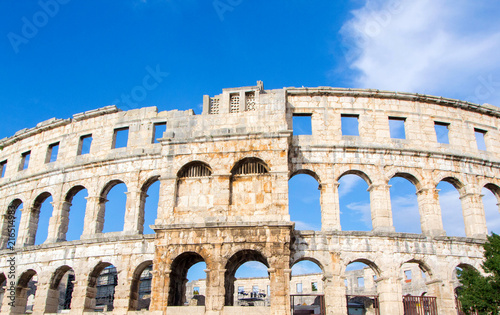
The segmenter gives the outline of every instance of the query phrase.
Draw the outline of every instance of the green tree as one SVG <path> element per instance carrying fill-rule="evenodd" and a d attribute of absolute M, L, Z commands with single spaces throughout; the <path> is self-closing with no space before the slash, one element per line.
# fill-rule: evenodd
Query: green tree
<path fill-rule="evenodd" d="M 457 273 L 462 286 L 458 293 L 458 297 L 462 305 L 462 309 L 466 314 L 471 310 L 476 310 L 479 314 L 500 315 L 500 236 L 493 233 L 483 245 L 485 259 L 482 265 L 483 270 L 486 272 L 487 276 L 484 276 L 473 268 L 465 268 Z"/>

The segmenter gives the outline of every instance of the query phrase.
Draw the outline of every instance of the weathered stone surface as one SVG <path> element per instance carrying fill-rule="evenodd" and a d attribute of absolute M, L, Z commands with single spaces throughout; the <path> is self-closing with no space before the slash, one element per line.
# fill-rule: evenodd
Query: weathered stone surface
<path fill-rule="evenodd" d="M 71 306 L 72 313 L 92 312 L 95 305 L 95 281 L 101 270 L 112 263 L 118 271 L 114 314 L 124 314 L 134 310 L 136 295 L 131 285 L 146 266 L 154 263 L 151 314 L 288 314 L 290 310 L 290 272 L 294 262 L 309 258 L 323 268 L 323 287 L 328 314 L 346 314 L 345 266 L 354 261 L 366 262 L 373 270 L 382 314 L 402 314 L 401 267 L 408 262 L 415 262 L 428 272 L 428 295 L 436 296 L 440 314 L 455 314 L 453 283 L 454 267 L 468 265 L 480 269 L 482 254 L 481 245 L 487 230 L 480 195 L 486 185 L 500 200 L 500 111 L 493 107 L 428 96 L 380 91 L 325 88 L 287 88 L 267 91 L 260 85 L 225 90 L 220 96 L 204 97 L 203 115 L 195 115 L 192 110 L 159 112 L 153 107 L 122 111 L 113 106 L 75 115 L 69 120 L 52 119 L 0 141 L 0 163 L 7 162 L 5 176 L 0 179 L 0 206 L 3 212 L 1 247 L 8 246 L 8 207 L 23 206 L 16 248 L 0 250 L 0 279 L 8 275 L 10 256 L 16 258 L 16 307 L 10 307 L 7 293 L 2 302 L 2 314 L 24 313 L 27 281 L 35 274 L 39 279 L 34 305 L 34 313 L 53 312 L 56 299 L 58 275 L 72 269 L 76 277 Z M 288 213 L 288 179 L 299 173 L 309 174 L 318 180 L 321 192 L 322 232 L 296 231 Z M 341 231 L 339 204 L 338 181 L 344 174 L 359 174 L 369 184 L 373 232 Z M 249 309 L 233 306 L 234 272 L 247 260 L 258 260 L 268 267 L 272 306 Z M 416 185 L 423 235 L 394 233 L 388 183 L 394 175 L 406 178 Z M 436 186 L 443 179 L 455 185 L 461 196 L 467 238 L 445 237 Z M 107 193 L 116 183 L 125 183 L 128 191 L 123 232 L 102 233 Z M 203 260 L 207 263 L 206 306 L 176 307 L 184 303 L 185 271 L 193 264 Z M 72 197 L 82 188 L 89 190 L 81 240 L 65 242 Z M 148 187 L 159 179 L 160 197 L 154 235 L 143 235 L 144 207 Z M 52 195 L 54 207 L 46 243 L 34 247 L 41 201 Z M 292 117 L 295 113 L 311 115 L 312 135 L 293 135 Z M 340 115 L 358 115 L 360 136 L 342 136 Z M 404 118 L 406 139 L 390 139 L 388 117 Z M 433 122 L 448 123 L 450 144 L 438 144 Z M 127 147 L 113 149 L 115 129 L 130 128 Z M 487 151 L 478 150 L 474 136 L 475 128 L 484 131 Z M 48 147 L 59 142 L 59 153 L 56 162 L 47 163 Z M 91 134 L 93 139 L 89 154 L 82 154 L 82 137 Z M 154 123 L 167 123 L 164 135 L 154 135 Z M 31 151 L 29 168 L 21 170 L 22 155 Z"/>

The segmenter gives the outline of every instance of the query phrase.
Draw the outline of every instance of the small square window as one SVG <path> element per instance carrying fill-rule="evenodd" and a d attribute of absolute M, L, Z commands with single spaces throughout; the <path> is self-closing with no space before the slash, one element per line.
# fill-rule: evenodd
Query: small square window
<path fill-rule="evenodd" d="M 0 162 L 0 178 L 3 178 L 5 175 L 7 164 L 7 160 Z"/>
<path fill-rule="evenodd" d="M 411 270 L 405 270 L 404 273 L 405 278 L 405 282 L 411 282 L 412 278 L 412 274 Z"/>
<path fill-rule="evenodd" d="M 449 123 L 437 122 L 435 122 L 434 125 L 437 139 L 438 143 L 447 144 L 449 144 L 449 136 L 448 138 L 449 130 Z"/>
<path fill-rule="evenodd" d="M 113 149 L 127 147 L 128 139 L 129 128 L 127 127 L 123 127 L 125 128 L 119 128 L 114 130 L 114 133 L 112 147 Z"/>
<path fill-rule="evenodd" d="M 485 137 L 487 132 L 484 130 L 479 129 L 475 128 L 474 130 L 475 134 L 476 142 L 478 149 L 479 150 L 485 151 L 486 150 L 486 146 Z"/>
<path fill-rule="evenodd" d="M 316 282 L 312 282 L 311 285 L 311 291 L 314 292 L 318 291 L 318 283 Z"/>
<path fill-rule="evenodd" d="M 345 136 L 359 136 L 359 128 L 358 123 L 359 115 L 354 115 L 342 114 L 341 117 L 341 123 L 342 135 Z"/>
<path fill-rule="evenodd" d="M 51 163 L 56 161 L 57 159 L 59 147 L 59 142 L 49 145 L 47 152 L 45 163 Z"/>
<path fill-rule="evenodd" d="M 406 139 L 405 134 L 405 118 L 395 117 L 389 117 L 389 119 L 390 137 L 394 139 Z"/>
<path fill-rule="evenodd" d="M 357 279 L 358 287 L 364 287 L 364 278 L 362 277 L 358 277 Z"/>
<path fill-rule="evenodd" d="M 84 135 L 80 137 L 79 145 L 78 150 L 78 155 L 83 155 L 88 154 L 90 153 L 91 145 L 93 139 L 91 134 L 88 135 Z"/>
<path fill-rule="evenodd" d="M 30 159 L 31 151 L 28 151 L 22 154 L 22 156 L 21 163 L 19 167 L 19 170 L 24 170 L 28 168 L 29 167 L 29 163 Z"/>
<path fill-rule="evenodd" d="M 200 295 L 200 287 L 194 287 L 193 290 L 193 295 Z"/>
<path fill-rule="evenodd" d="M 159 143 L 158 138 L 162 138 L 164 133 L 166 130 L 166 122 L 163 122 L 159 123 L 154 123 L 154 126 L 152 143 Z"/>
<path fill-rule="evenodd" d="M 302 283 L 297 283 L 296 286 L 297 293 L 302 293 Z"/>
<path fill-rule="evenodd" d="M 293 135 L 312 135 L 312 114 L 293 114 Z"/>

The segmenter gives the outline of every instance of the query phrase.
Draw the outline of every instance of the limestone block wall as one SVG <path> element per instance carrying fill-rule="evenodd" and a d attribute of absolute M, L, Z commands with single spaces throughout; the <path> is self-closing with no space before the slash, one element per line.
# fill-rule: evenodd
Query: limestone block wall
<path fill-rule="evenodd" d="M 72 268 L 76 278 L 71 307 L 74 312 L 92 311 L 95 306 L 95 280 L 101 271 L 112 264 L 119 270 L 114 313 L 134 312 L 138 274 L 153 263 L 152 312 L 175 311 L 183 298 L 183 274 L 171 271 L 172 265 L 185 267 L 196 261 L 207 261 L 207 301 L 204 310 L 207 314 L 228 314 L 242 312 L 230 303 L 235 269 L 249 259 L 265 262 L 269 268 L 271 291 L 270 306 L 262 311 L 281 315 L 290 308 L 290 268 L 301 259 L 312 260 L 322 267 L 328 314 L 345 314 L 345 284 L 345 267 L 352 261 L 364 262 L 374 270 L 382 313 L 402 314 L 402 265 L 408 262 L 416 263 L 430 275 L 426 283 L 429 293 L 437 297 L 440 314 L 454 314 L 454 271 L 456 266 L 471 266 L 479 269 L 482 257 L 481 246 L 487 232 L 481 193 L 483 186 L 492 191 L 500 202 L 500 111 L 495 107 L 430 96 L 372 90 L 335 89 L 326 87 L 265 90 L 261 81 L 255 86 L 226 89 L 220 95 L 203 97 L 203 114 L 195 115 L 193 111 L 158 111 L 153 107 L 122 111 L 112 106 L 74 115 L 71 119 L 51 119 L 0 141 L 0 164 L 5 171 L 0 180 L 0 232 L 0 280 L 8 278 L 11 260 L 15 257 L 15 306 L 9 305 L 9 295 L 5 293 L 1 310 L 4 314 L 24 312 L 28 280 L 35 275 L 39 278 L 34 307 L 36 313 L 52 313 L 57 305 L 57 283 Z M 322 230 L 312 233 L 295 230 L 289 216 L 288 180 L 299 173 L 309 174 L 318 181 L 321 192 Z M 368 183 L 373 231 L 368 232 L 345 232 L 340 223 L 338 179 L 347 174 L 358 174 Z M 388 181 L 397 176 L 408 179 L 416 186 L 422 234 L 394 233 Z M 453 184 L 460 194 L 467 238 L 457 238 L 445 236 L 436 185 L 443 180 Z M 128 188 L 123 230 L 103 234 L 108 192 L 121 182 Z M 81 240 L 66 241 L 73 196 L 85 188 L 88 193 Z M 156 235 L 144 235 L 144 209 L 148 188 L 158 180 L 160 184 L 158 212 L 154 227 Z M 293 124 L 293 115 L 311 116 L 312 135 L 296 135 Z M 51 196 L 53 209 L 48 227 L 39 226 L 40 204 Z M 357 118 L 359 136 L 342 135 L 342 115 Z M 390 138 L 389 119 L 404 121 L 405 140 Z M 20 227 L 13 237 L 9 226 L 9 212 L 22 205 Z M 446 125 L 449 144 L 440 143 L 434 130 L 435 124 Z M 35 245 L 40 228 L 48 229 L 48 239 L 41 245 Z M 128 133 L 127 144 L 120 148 L 116 137 L 124 131 Z M 475 133 L 484 135 L 486 150 L 479 150 Z M 157 124 L 167 124 L 165 133 L 155 134 Z M 58 149 L 57 159 L 51 161 L 54 148 Z"/>

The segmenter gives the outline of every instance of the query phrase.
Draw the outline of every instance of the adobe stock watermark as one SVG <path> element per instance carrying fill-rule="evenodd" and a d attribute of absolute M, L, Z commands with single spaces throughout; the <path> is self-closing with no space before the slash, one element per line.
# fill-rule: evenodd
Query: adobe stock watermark
<path fill-rule="evenodd" d="M 480 75 L 476 78 L 479 83 L 476 86 L 474 90 L 474 94 L 466 98 L 466 101 L 477 104 L 481 104 L 486 102 L 497 93 L 500 93 L 500 81 L 496 81 L 492 74 L 486 76 Z"/>
<path fill-rule="evenodd" d="M 139 107 L 138 102 L 145 100 L 148 94 L 148 91 L 151 91 L 157 88 L 162 81 L 169 75 L 167 72 L 162 72 L 159 65 L 156 65 L 156 67 L 147 66 L 145 69 L 147 73 L 143 78 L 140 84 L 133 87 L 128 94 L 121 94 L 120 99 L 116 99 L 112 102 L 118 106 L 118 104 L 123 104 L 123 107 L 127 109 L 131 109 Z"/>
<path fill-rule="evenodd" d="M 355 60 L 359 56 L 363 46 L 370 40 L 379 36 L 382 31 L 390 25 L 393 20 L 394 16 L 401 13 L 403 9 L 402 0 L 394 0 L 389 2 L 387 6 L 383 9 L 370 14 L 366 22 L 353 28 L 354 37 L 349 38 L 349 40 L 342 42 L 342 48 L 345 58 L 349 63 Z M 359 23 L 358 21 L 353 23 Z"/>
<path fill-rule="evenodd" d="M 243 0 L 214 0 L 212 4 L 221 22 L 225 21 L 224 20 L 224 15 L 228 12 L 232 12 L 235 8 L 243 3 Z"/>
<path fill-rule="evenodd" d="M 64 5 L 70 2 L 70 0 L 42 0 L 38 1 L 39 8 L 41 9 L 34 13 L 30 19 L 25 16 L 21 17 L 23 24 L 19 33 L 9 32 L 7 36 L 14 51 L 17 54 L 21 45 L 25 45 L 38 34 L 40 29 L 46 26 L 51 18 L 55 17 L 59 13 L 61 5 Z"/>
<path fill-rule="evenodd" d="M 7 276 L 8 281 L 6 285 L 8 293 L 9 303 L 8 303 L 11 307 L 15 307 L 16 293 L 16 258 L 17 257 L 13 256 L 9 258 L 8 257 L 7 261 L 9 265 Z M 16 238 L 15 221 L 16 219 L 15 214 L 17 207 L 10 205 L 7 211 L 7 234 L 8 232 L 7 248 L 11 250 L 15 249 Z"/>

